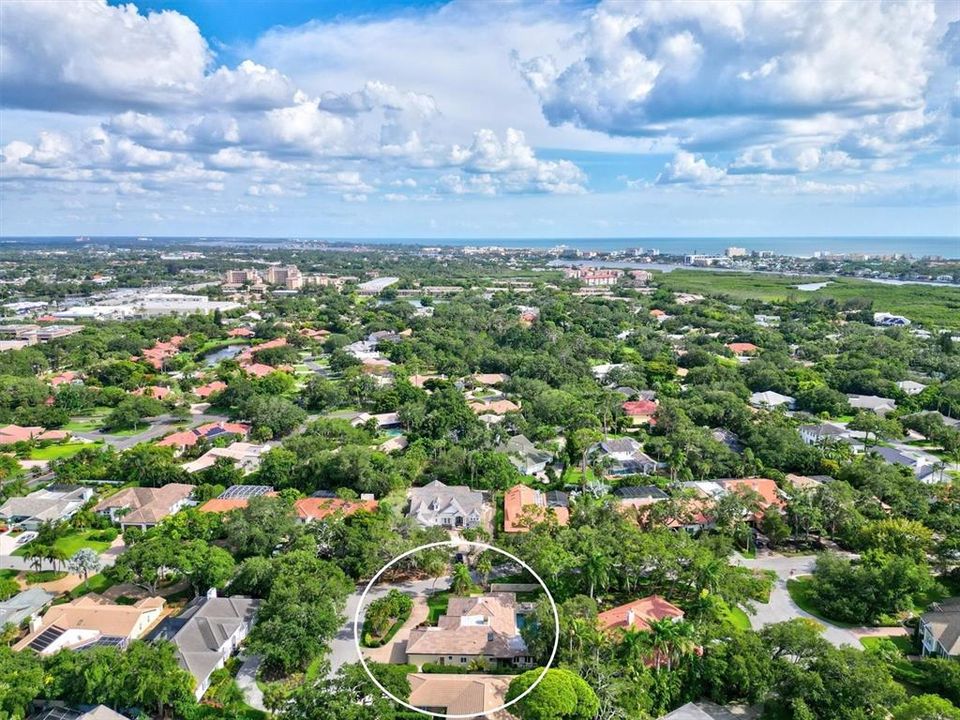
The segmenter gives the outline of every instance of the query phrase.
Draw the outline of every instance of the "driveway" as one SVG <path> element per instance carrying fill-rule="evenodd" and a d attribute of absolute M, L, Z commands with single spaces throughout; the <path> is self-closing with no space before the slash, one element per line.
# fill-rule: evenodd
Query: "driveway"
<path fill-rule="evenodd" d="M 246 704 L 255 709 L 266 712 L 266 709 L 263 703 L 263 693 L 256 681 L 256 677 L 261 661 L 260 657 L 255 655 L 246 658 L 239 669 L 235 679 L 238 687 L 243 694 Z"/>
<path fill-rule="evenodd" d="M 365 584 L 361 584 L 347 599 L 344 623 L 331 643 L 330 665 L 331 678 L 342 665 L 359 661 L 354 640 L 354 619 Z M 386 594 L 392 588 L 413 596 L 425 596 L 431 592 L 449 589 L 449 579 L 441 578 L 435 582 L 434 579 L 409 581 L 400 583 L 381 583 L 371 588 L 366 599 L 367 603 Z"/>
<path fill-rule="evenodd" d="M 816 560 L 816 555 L 788 556 L 773 554 L 763 554 L 753 559 L 735 555 L 735 563 L 745 567 L 775 571 L 777 575 L 768 603 L 754 603 L 754 614 L 748 613 L 753 629 L 759 630 L 766 625 L 785 621 L 800 617 L 812 619 L 824 627 L 823 637 L 836 646 L 849 645 L 862 650 L 859 637 L 869 629 L 850 629 L 838 627 L 808 613 L 800 608 L 791 598 L 787 589 L 787 580 L 801 576 L 811 574 Z"/>
<path fill-rule="evenodd" d="M 429 608 L 426 601 L 426 597 L 422 595 L 413 596 L 413 605 L 410 617 L 397 632 L 390 642 L 381 647 L 372 649 L 364 649 L 364 654 L 367 659 L 376 662 L 402 664 L 406 662 L 406 648 L 411 630 L 415 628 L 426 620 L 429 615 Z"/>

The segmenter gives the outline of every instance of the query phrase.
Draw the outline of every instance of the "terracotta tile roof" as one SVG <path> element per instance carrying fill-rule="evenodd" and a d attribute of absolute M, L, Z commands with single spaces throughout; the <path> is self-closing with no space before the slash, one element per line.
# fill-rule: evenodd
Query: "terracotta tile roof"
<path fill-rule="evenodd" d="M 487 414 L 503 415 L 509 412 L 519 411 L 521 407 L 509 400 L 497 400 L 489 402 L 473 402 L 469 403 L 469 407 L 478 415 Z"/>
<path fill-rule="evenodd" d="M 192 430 L 186 430 L 173 433 L 160 440 L 156 445 L 166 447 L 192 447 L 197 443 L 199 436 Z"/>
<path fill-rule="evenodd" d="M 227 385 L 224 381 L 217 380 L 205 385 L 194 388 L 193 393 L 199 397 L 204 399 L 215 393 L 226 389 Z"/>
<path fill-rule="evenodd" d="M 622 403 L 622 407 L 626 415 L 633 417 L 644 416 L 651 416 L 657 411 L 658 407 L 656 402 L 648 400 L 636 400 Z"/>
<path fill-rule="evenodd" d="M 70 436 L 70 432 L 65 430 L 46 430 L 37 436 L 36 440 L 49 441 L 62 441 L 68 439 Z"/>
<path fill-rule="evenodd" d="M 727 346 L 733 353 L 738 355 L 745 354 L 749 354 L 757 352 L 760 348 L 753 343 L 745 342 L 735 342 L 727 344 Z"/>
<path fill-rule="evenodd" d="M 606 630 L 617 628 L 625 629 L 650 630 L 650 623 L 668 618 L 681 618 L 685 615 L 682 610 L 658 595 L 653 595 L 613 608 L 598 615 L 598 621 L 601 629 Z"/>
<path fill-rule="evenodd" d="M 161 386 L 149 386 L 147 387 L 139 388 L 133 391 L 132 394 L 156 398 L 154 399 L 162 400 L 169 396 L 172 391 L 170 388 Z"/>
<path fill-rule="evenodd" d="M 278 369 L 262 363 L 252 363 L 245 366 L 244 370 L 248 373 L 257 377 L 264 377 L 276 371 Z"/>
<path fill-rule="evenodd" d="M 20 426 L 15 424 L 11 424 L 0 428 L 0 445 L 7 444 L 12 444 L 18 442 L 27 442 L 44 432 L 44 428 L 39 426 Z"/>
<path fill-rule="evenodd" d="M 740 489 L 748 489 L 758 493 L 761 497 L 763 506 L 775 505 L 784 506 L 784 501 L 779 491 L 779 488 L 774 480 L 766 478 L 755 478 L 724 479 L 716 481 L 721 485 L 728 490 L 733 491 Z"/>
<path fill-rule="evenodd" d="M 249 498 L 214 498 L 199 506 L 198 510 L 202 512 L 225 513 L 238 509 L 246 508 L 249 503 Z"/>
<path fill-rule="evenodd" d="M 239 497 L 235 498 L 214 498 L 199 506 L 198 510 L 202 512 L 227 513 L 233 510 L 246 508 L 249 503 L 249 497 Z M 268 492 L 259 497 L 277 497 L 277 492 Z"/>
<path fill-rule="evenodd" d="M 504 531 L 509 533 L 526 532 L 530 529 L 519 523 L 522 518 L 533 518 L 541 520 L 545 519 L 548 511 L 546 496 L 541 492 L 528 486 L 520 484 L 509 489 L 504 496 Z M 569 509 L 564 507 L 549 508 L 554 512 L 558 524 L 567 525 L 569 521 Z"/>
<path fill-rule="evenodd" d="M 79 373 L 71 371 L 66 371 L 49 378 L 48 383 L 52 386 L 56 387 L 62 384 L 70 383 L 79 378 Z"/>
<path fill-rule="evenodd" d="M 297 514 L 303 521 L 320 520 L 339 512 L 345 515 L 351 515 L 361 510 L 372 512 L 377 509 L 378 504 L 376 500 L 352 501 L 335 498 L 303 498 L 295 502 L 294 507 Z"/>
<path fill-rule="evenodd" d="M 436 627 L 417 628 L 411 631 L 407 645 L 407 653 L 415 655 L 462 655 L 500 657 L 513 657 L 525 651 L 516 628 L 516 606 L 514 593 L 493 593 L 478 597 L 451 597 L 445 614 L 441 616 Z"/>

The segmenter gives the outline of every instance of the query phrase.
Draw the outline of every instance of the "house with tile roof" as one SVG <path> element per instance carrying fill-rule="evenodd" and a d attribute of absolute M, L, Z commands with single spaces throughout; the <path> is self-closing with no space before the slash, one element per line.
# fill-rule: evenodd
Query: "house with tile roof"
<path fill-rule="evenodd" d="M 171 483 L 158 488 L 142 487 L 132 487 L 123 489 L 98 503 L 93 509 L 97 513 L 106 514 L 124 530 L 133 527 L 145 530 L 156 525 L 165 518 L 178 512 L 183 508 L 191 504 L 190 499 L 195 488 L 193 484 Z"/>
<path fill-rule="evenodd" d="M 210 422 L 188 430 L 173 432 L 159 441 L 156 445 L 174 447 L 179 453 L 189 447 L 193 447 L 202 439 L 212 441 L 222 437 L 237 436 L 244 437 L 250 432 L 250 425 L 243 423 L 238 423 L 226 421 Z"/>
<path fill-rule="evenodd" d="M 192 392 L 198 397 L 205 400 L 215 393 L 223 391 L 227 388 L 227 383 L 217 380 L 194 388 Z"/>
<path fill-rule="evenodd" d="M 598 623 L 601 630 L 606 631 L 634 629 L 648 632 L 652 629 L 650 623 L 667 619 L 678 621 L 684 617 L 684 612 L 679 608 L 658 595 L 651 595 L 611 609 L 598 614 Z"/>
<path fill-rule="evenodd" d="M 218 460 L 224 459 L 235 465 L 245 474 L 250 474 L 258 469 L 262 455 L 268 450 L 268 446 L 244 442 L 234 442 L 228 446 L 212 448 L 196 459 L 183 465 L 184 469 L 191 474 L 204 470 L 215 465 Z"/>
<path fill-rule="evenodd" d="M 360 511 L 375 512 L 378 506 L 377 500 L 371 499 L 354 501 L 337 498 L 310 497 L 297 500 L 293 506 L 300 523 L 308 523 L 338 514 L 348 516 Z"/>
<path fill-rule="evenodd" d="M 39 426 L 21 426 L 14 424 L 9 424 L 0 428 L 0 445 L 8 445 L 20 442 L 28 442 L 38 439 L 45 429 Z"/>
<path fill-rule="evenodd" d="M 522 667 L 530 665 L 532 661 L 517 625 L 517 604 L 515 593 L 490 593 L 482 596 L 464 597 L 451 597 L 445 614 L 441 615 L 435 627 L 419 627 L 410 631 L 406 648 L 407 662 L 419 667 L 427 663 L 465 667 L 475 660 L 484 660 L 488 665 Z"/>
<path fill-rule="evenodd" d="M 627 401 L 622 404 L 622 409 L 625 415 L 633 425 L 640 425 L 649 424 L 658 410 L 658 406 L 655 401 L 643 399 Z"/>
<path fill-rule="evenodd" d="M 568 496 L 563 493 L 546 493 L 523 484 L 519 484 L 506 491 L 504 495 L 504 531 L 508 533 L 520 533 L 529 531 L 531 524 L 542 522 L 551 516 L 560 525 L 567 525 L 569 521 Z"/>
<path fill-rule="evenodd" d="M 276 497 L 277 493 L 271 486 L 259 485 L 235 485 L 228 488 L 216 498 L 210 499 L 197 509 L 202 512 L 226 513 L 234 510 L 246 508 L 249 504 L 250 498 L 263 496 L 268 497 Z"/>
<path fill-rule="evenodd" d="M 515 676 L 505 675 L 411 673 L 408 677 L 411 689 L 409 704 L 428 712 L 449 715 L 475 717 L 479 720 L 511 720 L 516 717 L 505 710 L 488 714 L 505 704 L 509 685 Z"/>
<path fill-rule="evenodd" d="M 726 345 L 726 346 L 734 355 L 738 356 L 751 355 L 756 353 L 761 349 L 753 343 L 747 342 L 733 342 Z"/>
<path fill-rule="evenodd" d="M 468 403 L 469 407 L 478 415 L 485 415 L 489 414 L 500 415 L 504 415 L 510 412 L 516 412 L 520 410 L 520 406 L 510 400 L 504 399 L 499 400 L 485 401 L 475 401 Z"/>
<path fill-rule="evenodd" d="M 138 388 L 132 392 L 132 394 L 141 396 L 150 397 L 163 401 L 171 395 L 172 391 L 169 387 L 159 386 L 148 386 L 146 387 Z"/>
<path fill-rule="evenodd" d="M 97 645 L 108 645 L 124 647 L 132 640 L 140 638 L 162 617 L 165 600 L 161 597 L 150 597 L 139 600 L 131 605 L 120 605 L 96 593 L 89 593 L 67 603 L 52 606 L 44 615 L 41 621 L 33 626 L 29 634 L 12 647 L 15 651 L 30 649 L 42 655 L 51 655 L 63 649 L 75 649 Z"/>

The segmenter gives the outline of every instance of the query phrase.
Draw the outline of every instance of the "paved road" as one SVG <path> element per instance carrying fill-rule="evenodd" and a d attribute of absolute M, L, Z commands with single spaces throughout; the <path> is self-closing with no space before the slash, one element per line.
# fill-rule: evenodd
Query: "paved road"
<path fill-rule="evenodd" d="M 858 638 L 865 633 L 835 626 L 802 610 L 791 598 L 787 589 L 787 580 L 812 573 L 816 559 L 816 555 L 786 556 L 774 554 L 763 554 L 754 559 L 735 555 L 735 563 L 746 567 L 771 570 L 778 574 L 768 604 L 754 603 L 755 613 L 749 616 L 753 629 L 758 630 L 766 625 L 801 617 L 813 619 L 825 627 L 823 636 L 836 646 L 847 645 L 862 648 Z"/>
<path fill-rule="evenodd" d="M 355 592 L 348 597 L 345 612 L 345 622 L 331 643 L 330 666 L 330 674 L 332 677 L 342 665 L 357 662 L 358 658 L 354 641 L 354 619 L 365 584 L 358 586 Z M 449 589 L 449 580 L 444 577 L 436 581 L 428 580 L 409 581 L 402 583 L 381 583 L 371 589 L 366 598 L 367 605 L 372 600 L 383 596 L 391 589 L 397 589 L 410 595 L 425 595 L 431 592 Z"/>
<path fill-rule="evenodd" d="M 254 655 L 246 658 L 238 671 L 236 678 L 237 685 L 243 694 L 245 701 L 249 706 L 266 713 L 266 709 L 263 703 L 263 693 L 256 681 L 256 677 L 261 661 L 259 656 Z"/>
<path fill-rule="evenodd" d="M 141 433 L 129 436 L 104 433 L 98 431 L 73 433 L 78 437 L 92 441 L 104 442 L 110 445 L 116 450 L 121 451 L 128 449 L 139 443 L 159 438 L 176 430 L 183 421 L 175 421 L 171 415 L 167 414 L 150 419 L 151 425 Z M 204 414 L 192 415 L 188 422 L 192 425 L 227 420 L 225 415 Z"/>

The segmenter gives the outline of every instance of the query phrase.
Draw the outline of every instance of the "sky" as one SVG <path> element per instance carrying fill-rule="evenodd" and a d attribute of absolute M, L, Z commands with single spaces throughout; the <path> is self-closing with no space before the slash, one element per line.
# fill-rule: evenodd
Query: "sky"
<path fill-rule="evenodd" d="M 950 0 L 792 2 L 763 0 L 613 2 L 329 0 L 264 1 L 150 0 L 124 4 L 102 0 L 4 0 L 0 5 L 0 235 L 256 236 L 318 238 L 490 238 L 838 236 L 960 236 L 960 3 Z"/>

